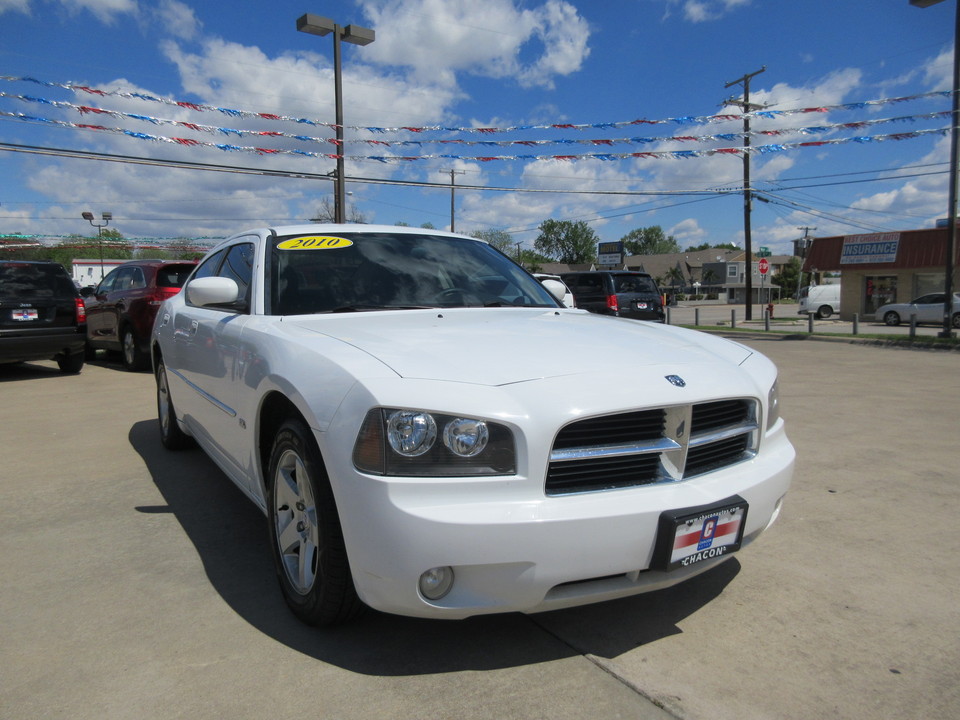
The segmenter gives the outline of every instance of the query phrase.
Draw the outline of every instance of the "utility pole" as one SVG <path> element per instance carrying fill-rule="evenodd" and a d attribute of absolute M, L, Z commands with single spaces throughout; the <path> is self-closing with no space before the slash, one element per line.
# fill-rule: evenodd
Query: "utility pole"
<path fill-rule="evenodd" d="M 750 120 L 749 113 L 756 109 L 763 109 L 763 105 L 751 105 L 749 100 L 750 86 L 750 80 L 755 76 L 765 71 L 765 65 L 759 70 L 745 75 L 738 79 L 725 84 L 725 89 L 738 84 L 742 84 L 744 89 L 743 100 L 727 99 L 723 105 L 736 105 L 740 107 L 743 114 L 744 130 L 743 160 L 744 174 L 743 186 L 744 204 L 744 228 L 746 261 L 745 282 L 746 297 L 745 302 L 745 319 L 749 321 L 752 317 L 752 253 L 751 222 L 752 196 L 750 174 Z"/>
<path fill-rule="evenodd" d="M 818 229 L 815 227 L 805 227 L 796 228 L 804 231 L 804 235 L 801 241 L 801 267 L 798 274 L 797 287 L 797 298 L 799 301 L 799 293 L 801 288 L 803 271 L 802 268 L 803 260 L 805 260 L 809 246 L 809 231 Z"/>
<path fill-rule="evenodd" d="M 453 169 L 441 169 L 440 172 L 450 174 L 451 193 L 450 196 L 450 231 L 455 233 L 455 175 L 460 174 L 466 174 L 466 171 L 460 171 Z"/>

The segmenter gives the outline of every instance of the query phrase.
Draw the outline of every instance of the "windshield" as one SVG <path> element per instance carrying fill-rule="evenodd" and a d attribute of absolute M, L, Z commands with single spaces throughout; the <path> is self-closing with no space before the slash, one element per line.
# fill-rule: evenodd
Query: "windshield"
<path fill-rule="evenodd" d="M 281 315 L 433 307 L 501 307 L 505 306 L 558 307 L 558 303 L 543 286 L 512 261 L 481 241 L 422 234 L 344 232 L 335 236 L 288 236 L 275 239 L 271 264 L 271 314 Z"/>

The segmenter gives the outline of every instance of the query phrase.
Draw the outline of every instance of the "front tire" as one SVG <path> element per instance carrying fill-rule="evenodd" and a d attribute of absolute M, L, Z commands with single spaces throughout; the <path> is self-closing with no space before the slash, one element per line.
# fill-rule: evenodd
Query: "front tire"
<path fill-rule="evenodd" d="M 816 314 L 818 319 L 828 319 L 832 314 L 832 307 L 826 305 L 819 307 Z"/>
<path fill-rule="evenodd" d="M 951 319 L 951 324 L 954 329 L 960 328 L 960 313 L 958 313 L 953 315 Z"/>
<path fill-rule="evenodd" d="M 895 326 L 899 325 L 901 320 L 899 314 L 893 311 L 888 311 L 890 312 L 885 313 L 883 318 L 884 322 L 887 326 Z"/>
<path fill-rule="evenodd" d="M 193 439 L 184 432 L 178 424 L 173 403 L 171 398 L 165 365 L 161 359 L 157 367 L 156 376 L 158 419 L 161 442 L 164 447 L 169 450 L 181 450 L 193 446 Z"/>
<path fill-rule="evenodd" d="M 338 513 L 329 480 L 312 434 L 301 420 L 287 420 L 276 434 L 269 462 L 268 519 L 270 542 L 278 578 L 285 601 L 299 619 L 310 625 L 328 625 L 348 621 L 364 610 L 353 585 Z"/>

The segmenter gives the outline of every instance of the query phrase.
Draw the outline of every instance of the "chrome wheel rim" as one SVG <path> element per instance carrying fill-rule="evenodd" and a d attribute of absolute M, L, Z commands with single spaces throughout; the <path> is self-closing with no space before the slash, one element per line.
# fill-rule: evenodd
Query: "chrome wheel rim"
<path fill-rule="evenodd" d="M 124 332 L 123 341 L 123 347 L 124 357 L 127 365 L 130 366 L 134 365 L 136 351 L 134 334 L 130 331 Z"/>
<path fill-rule="evenodd" d="M 289 582 L 298 593 L 307 594 L 315 583 L 318 571 L 320 554 L 318 517 L 310 479 L 301 457 L 294 450 L 284 450 L 278 461 L 274 479 L 274 505 L 273 509 L 277 544 L 282 564 Z"/>
<path fill-rule="evenodd" d="M 162 433 L 165 437 L 169 435 L 169 430 L 171 419 L 169 393 L 165 369 L 162 365 L 158 371 L 157 383 L 158 401 L 158 415 Z"/>

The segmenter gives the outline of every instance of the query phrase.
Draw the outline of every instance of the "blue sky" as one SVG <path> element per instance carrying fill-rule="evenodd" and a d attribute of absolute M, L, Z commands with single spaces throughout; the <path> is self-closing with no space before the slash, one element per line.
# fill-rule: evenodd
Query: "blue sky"
<path fill-rule="evenodd" d="M 296 18 L 307 12 L 375 29 L 377 41 L 365 47 L 343 45 L 347 175 L 375 180 L 437 183 L 476 186 L 456 192 L 456 231 L 499 229 L 530 246 L 543 219 L 585 220 L 607 242 L 636 228 L 659 224 L 683 246 L 743 241 L 742 158 L 740 154 L 711 152 L 741 146 L 742 120 L 705 121 L 739 111 L 723 102 L 740 96 L 742 87 L 724 85 L 765 67 L 751 82 L 751 102 L 764 105 L 770 115 L 752 120 L 752 146 L 770 146 L 751 155 L 752 186 L 766 202 L 753 202 L 752 244 L 785 253 L 808 226 L 814 236 L 930 227 L 946 213 L 949 142 L 947 117 L 924 117 L 950 110 L 949 97 L 936 95 L 900 102 L 889 100 L 950 90 L 954 4 L 948 1 L 921 11 L 906 0 L 482 0 L 373 0 L 237 2 L 229 5 L 209 0 L 0 0 L 0 143 L 279 171 L 291 177 L 201 171 L 0 151 L 0 232 L 52 237 L 91 232 L 80 212 L 113 213 L 111 225 L 130 238 L 215 237 L 258 226 L 298 222 L 315 215 L 333 184 L 314 177 L 331 171 L 333 105 L 332 40 L 295 31 Z M 450 189 L 350 181 L 348 202 L 371 222 L 450 227 Z M 105 91 L 105 96 L 77 90 L 75 85 Z M 818 147 L 795 147 L 809 141 L 831 141 Z M 382 162 L 372 156 L 417 159 Z M 282 152 L 257 155 L 254 146 Z M 621 125 L 641 118 L 656 123 Z"/>

